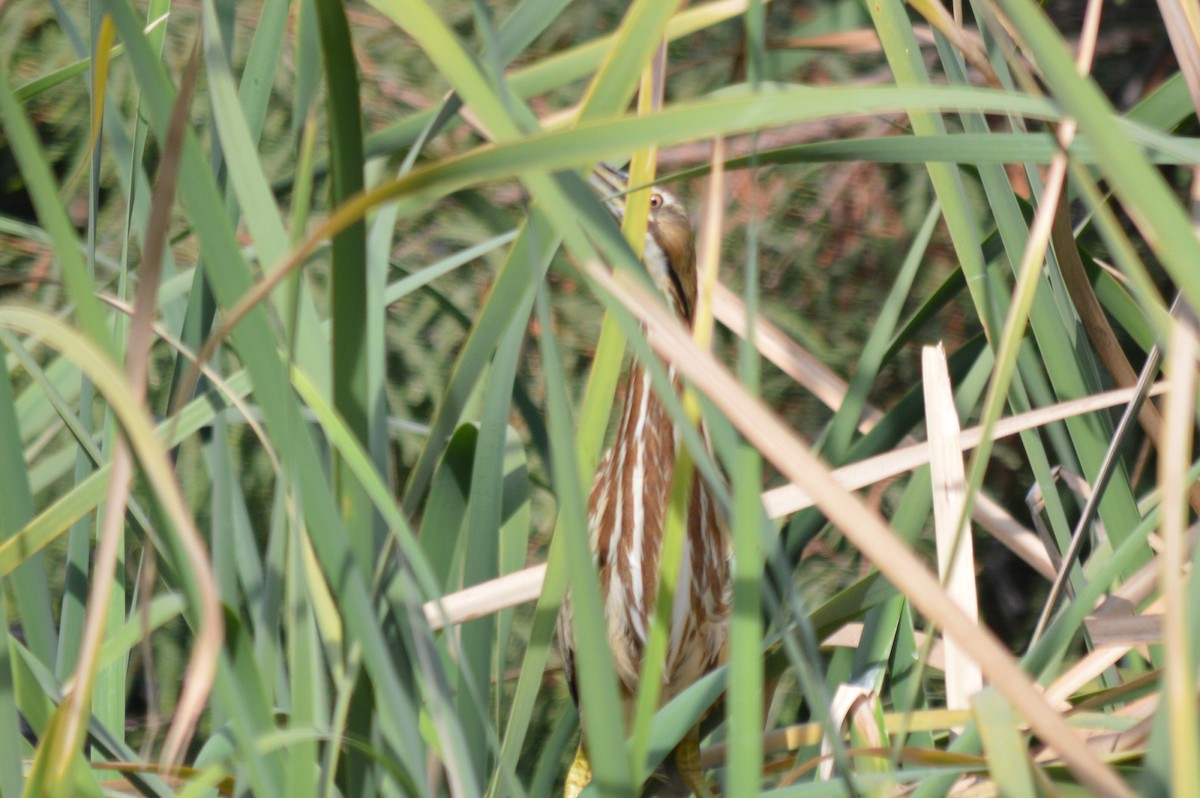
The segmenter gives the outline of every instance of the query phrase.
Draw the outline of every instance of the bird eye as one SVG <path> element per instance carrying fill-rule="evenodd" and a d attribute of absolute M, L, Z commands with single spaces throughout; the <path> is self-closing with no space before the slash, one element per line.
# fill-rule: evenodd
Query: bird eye
<path fill-rule="evenodd" d="M 661 208 L 664 203 L 663 195 L 657 193 L 651 194 L 650 203 L 650 209 L 655 210 Z"/>

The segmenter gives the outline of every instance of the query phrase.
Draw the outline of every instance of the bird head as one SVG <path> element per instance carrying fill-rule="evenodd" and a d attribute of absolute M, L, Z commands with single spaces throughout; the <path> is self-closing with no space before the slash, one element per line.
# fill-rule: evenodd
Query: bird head
<path fill-rule="evenodd" d="M 643 253 L 643 263 L 654 284 L 679 316 L 690 322 L 695 305 L 697 286 L 696 259 L 693 232 L 689 216 L 675 195 L 655 185 L 652 190 L 647 231 Z M 625 209 L 624 195 L 628 189 L 629 179 L 627 173 L 614 167 L 601 163 L 592 174 L 590 182 L 600 194 L 606 206 L 618 221 L 623 220 Z"/>

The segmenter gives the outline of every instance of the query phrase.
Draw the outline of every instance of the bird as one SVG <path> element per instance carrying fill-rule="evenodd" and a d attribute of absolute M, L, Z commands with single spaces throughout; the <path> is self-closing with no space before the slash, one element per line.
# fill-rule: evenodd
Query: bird
<path fill-rule="evenodd" d="M 607 637 L 619 683 L 626 733 L 630 732 L 644 653 L 659 591 L 659 563 L 674 470 L 683 443 L 664 404 L 652 389 L 649 371 L 635 360 L 631 366 L 615 441 L 600 462 L 589 493 L 587 509 L 589 540 L 599 579 Z M 703 479 L 694 473 L 687 506 L 681 569 L 672 607 L 660 707 L 723 662 L 726 656 L 730 599 L 729 540 L 726 522 Z M 656 186 L 652 190 L 642 261 L 650 278 L 676 316 L 690 328 L 697 298 L 697 269 L 693 230 L 687 211 L 675 195 Z M 690 730 L 672 752 L 682 784 L 696 796 L 710 796 L 700 767 L 698 726 Z M 620 169 L 601 163 L 589 179 L 617 220 L 623 219 L 628 175 Z M 558 630 L 564 669 L 573 700 L 579 705 L 575 679 L 570 597 L 568 592 L 559 615 Z M 575 798 L 592 779 L 585 741 L 582 737 L 564 784 L 564 798 Z M 670 367 L 667 373 L 677 391 L 680 383 Z"/>

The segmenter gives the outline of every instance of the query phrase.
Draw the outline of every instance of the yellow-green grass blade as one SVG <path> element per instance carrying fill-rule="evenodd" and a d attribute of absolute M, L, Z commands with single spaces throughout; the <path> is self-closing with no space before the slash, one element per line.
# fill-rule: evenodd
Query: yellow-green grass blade
<path fill-rule="evenodd" d="M 965 110 L 1022 115 L 1037 119 L 1057 120 L 1060 112 L 1042 99 L 978 88 L 871 86 L 851 90 L 773 85 L 758 91 L 736 86 L 716 97 L 680 102 L 645 116 L 586 122 L 575 128 L 535 133 L 510 142 L 478 148 L 379 185 L 344 212 L 351 216 L 360 204 L 372 207 L 384 201 L 402 197 L 402 212 L 410 212 L 436 198 L 478 183 L 536 171 L 549 171 L 576 168 L 608 158 L 617 158 L 635 149 L 653 144 L 663 146 L 807 121 L 851 115 L 897 112 L 953 112 Z M 338 216 L 339 223 L 349 216 Z"/>
<path fill-rule="evenodd" d="M 25 103 L 78 76 L 87 73 L 91 67 L 91 58 L 78 60 L 25 83 L 16 88 L 14 93 L 18 101 Z M 109 59 L 117 59 L 124 49 L 120 44 L 110 48 Z"/>
<path fill-rule="evenodd" d="M 314 2 L 299 2 L 296 7 L 296 30 L 294 41 L 296 52 L 296 80 L 292 96 L 293 114 L 291 125 L 291 136 L 294 142 L 300 142 L 304 126 L 313 118 L 315 104 L 320 88 L 322 65 L 318 20 Z M 321 172 L 327 174 L 329 161 L 325 161 L 325 165 Z"/>
<path fill-rule="evenodd" d="M 43 385 L 68 407 L 77 401 L 80 388 L 78 370 L 65 358 L 55 358 L 40 369 L 44 382 L 38 378 L 18 392 L 15 401 L 15 408 L 21 435 L 21 444 L 26 447 L 39 435 L 44 433 L 48 426 L 57 423 L 59 417 L 53 402 L 47 402 L 42 390 Z M 14 368 L 18 356 L 9 354 Z"/>
<path fill-rule="evenodd" d="M 988 284 L 985 276 L 986 264 L 980 246 L 979 232 L 969 210 L 971 206 L 961 184 L 958 170 L 947 164 L 928 163 L 927 167 L 934 189 L 943 208 L 943 214 L 950 232 L 961 267 L 965 275 L 985 330 L 991 336 L 998 327 L 1001 318 L 987 290 Z M 929 85 L 929 77 L 921 58 L 920 48 L 911 28 L 903 5 L 895 0 L 886 0 L 868 7 L 890 67 L 898 84 L 908 87 Z M 930 113 L 915 113 L 910 116 L 913 131 L 919 135 L 945 135 L 945 124 Z"/>
<path fill-rule="evenodd" d="M 556 781 L 560 778 L 561 764 L 569 750 L 578 727 L 578 718 L 573 705 L 568 703 L 566 708 L 557 719 L 548 740 L 539 747 L 539 758 L 529 783 L 529 795 L 553 795 Z"/>
<path fill-rule="evenodd" d="M 183 614 L 186 607 L 186 599 L 179 593 L 171 592 L 158 595 L 151 599 L 120 626 L 111 630 L 101 649 L 99 663 L 104 664 L 129 655 L 143 638 L 144 632 L 157 630 Z"/>
<path fill-rule="evenodd" d="M 518 230 L 511 230 L 467 248 L 455 254 L 428 265 L 417 271 L 387 285 L 383 295 L 382 301 L 385 306 L 397 302 L 409 294 L 498 248 L 512 242 L 518 234 Z"/>
<path fill-rule="evenodd" d="M 203 466 L 210 472 L 213 560 L 223 601 L 229 606 L 238 606 L 243 595 L 251 600 L 251 614 L 256 624 L 266 621 L 263 614 L 270 602 L 265 598 L 273 594 L 264 591 L 262 561 L 250 519 L 248 504 L 238 477 L 239 472 L 230 447 L 230 427 L 223 417 L 216 417 L 206 440 L 201 441 Z M 265 650 L 274 648 L 269 638 L 259 644 L 259 655 L 264 656 Z M 274 668 L 264 668 L 260 676 L 266 683 L 270 682 Z M 262 629 L 276 628 L 263 624 Z"/>
<path fill-rule="evenodd" d="M 548 569 L 542 593 L 538 600 L 518 681 L 509 709 L 501 755 L 505 767 L 515 768 L 535 707 L 555 630 L 555 615 L 567 587 L 568 573 L 565 559 L 567 546 L 564 522 L 560 515 L 547 557 Z M 580 475 L 593 473 L 599 459 L 608 415 L 623 355 L 624 337 L 611 315 L 606 315 L 596 353 L 588 379 L 577 429 L 575 457 Z M 508 793 L 493 781 L 492 792 L 499 797 Z"/>
<path fill-rule="evenodd" d="M 763 478 L 762 457 L 754 446 L 742 439 L 737 445 L 732 481 L 733 501 L 732 524 L 732 616 L 729 629 L 730 663 L 730 687 L 728 693 L 728 739 L 730 752 L 726 789 L 756 793 L 762 777 L 763 749 L 759 732 L 764 724 L 762 650 L 764 627 L 762 616 L 764 581 L 764 537 L 768 530 L 760 497 Z M 759 397 L 762 387 L 760 356 L 754 341 L 760 289 L 758 239 L 760 226 L 757 214 L 751 213 L 746 233 L 743 297 L 748 324 L 738 346 L 738 378 L 752 396 Z M 751 0 L 745 19 L 748 81 L 756 87 L 766 78 L 766 24 L 763 2 Z M 723 184 L 716 177 L 710 181 L 705 245 L 701 250 L 713 263 L 704 265 L 711 268 L 714 282 L 723 216 L 719 204 Z M 726 154 L 720 142 L 713 152 L 713 170 L 723 169 L 716 161 Z M 757 140 L 749 164 L 752 176 L 758 176 Z M 773 549 L 779 540 L 768 539 Z"/>
<path fill-rule="evenodd" d="M 983 133 L 957 133 L 872 136 L 806 143 L 765 150 L 754 156 L 761 165 L 835 162 L 923 163 L 952 163 L 982 165 L 1019 163 L 1028 164 L 1047 164 L 1060 149 L 1052 134 L 1036 132 L 1001 132 Z M 1153 164 L 1190 165 L 1200 161 L 1200 141 L 1191 138 L 1154 135 L 1144 129 L 1131 127 L 1130 132 Z M 1086 141 L 1075 141 L 1068 151 L 1077 163 L 1095 165 L 1097 158 Z M 703 165 L 672 173 L 668 179 L 682 179 L 707 173 L 708 167 Z M 740 156 L 729 160 L 726 165 L 728 169 L 747 168 L 752 156 Z"/>
<path fill-rule="evenodd" d="M 1136 105 L 1127 112 L 1126 118 L 1139 122 L 1157 130 L 1169 131 L 1173 129 L 1196 111 L 1189 96 L 1185 78 L 1182 72 L 1176 72 L 1138 101 Z"/>
<path fill-rule="evenodd" d="M 1162 337 L 1169 324 L 1167 307 L 1139 252 L 1110 204 L 1110 197 L 1103 193 L 1094 179 L 1083 167 L 1072 164 L 1072 184 L 1090 211 L 1093 223 L 1109 253 L 1125 279 L 1122 289 L 1130 291 L 1138 302 L 1137 315 L 1143 317 L 1141 322 L 1130 326 L 1131 334 L 1148 326 L 1155 331 L 1151 334 L 1154 339 Z M 1107 280 L 1101 279 L 1101 284 L 1113 281 L 1110 275 Z M 1098 285 L 1097 291 L 1100 298 L 1103 289 Z"/>
<path fill-rule="evenodd" d="M 673 748 L 687 731 L 696 725 L 727 688 L 729 668 L 723 666 L 701 678 L 655 715 L 652 722 L 650 735 L 651 745 L 642 771 L 638 774 L 641 779 L 647 779 L 654 769 L 669 756 Z"/>
<path fill-rule="evenodd" d="M 527 219 L 510 248 L 505 261 L 490 290 L 487 303 L 480 309 L 451 371 L 446 389 L 430 427 L 429 438 L 415 464 L 405 489 L 404 508 L 406 513 L 414 513 L 420 506 L 441 447 L 459 423 L 474 385 L 478 379 L 505 327 L 519 308 L 527 306 L 532 289 L 532 280 L 543 273 L 559 242 L 538 215 L 534 214 Z"/>
<path fill-rule="evenodd" d="M 912 721 L 914 714 L 929 710 L 930 700 L 926 693 L 924 680 L 915 667 L 894 668 L 890 674 L 892 703 L 895 711 L 903 714 L 903 725 L 894 730 L 894 753 L 902 746 L 914 746 L 924 748 L 934 748 L 934 739 L 931 731 L 924 729 L 914 730 Z M 916 662 L 922 653 L 916 638 L 916 626 L 911 605 L 901 597 L 894 599 L 902 604 L 893 651 L 893 661 L 901 663 Z M 928 475 L 923 486 L 928 485 Z M 918 480 L 913 480 L 910 484 L 915 484 Z"/>
<path fill-rule="evenodd" d="M 1197 595 L 1194 575 L 1188 585 L 1184 562 L 1197 562 L 1195 553 L 1189 558 L 1187 536 L 1190 517 L 1187 494 L 1190 483 L 1188 472 L 1193 456 L 1193 436 L 1196 414 L 1196 361 L 1200 350 L 1191 319 L 1177 321 L 1167 342 L 1166 376 L 1171 388 L 1163 412 L 1162 440 L 1159 445 L 1158 486 L 1162 494 L 1160 535 L 1162 542 L 1159 584 L 1163 601 L 1163 657 L 1162 691 L 1154 731 L 1147 747 L 1151 750 L 1147 769 L 1173 794 L 1182 795 L 1200 791 L 1200 762 L 1193 754 L 1200 749 L 1200 733 L 1195 696 L 1197 622 L 1193 617 L 1191 600 Z"/>
<path fill-rule="evenodd" d="M 270 103 L 271 94 L 288 30 L 289 3 L 264 4 L 260 14 L 254 22 L 254 32 L 238 88 L 238 95 L 246 117 L 247 126 L 253 140 L 259 141 L 265 125 Z"/>
<path fill-rule="evenodd" d="M 527 49 L 533 42 L 561 13 L 569 4 L 569 0 L 523 0 L 506 17 L 496 32 L 496 42 L 499 60 L 506 64 Z"/>
<path fill-rule="evenodd" d="M 280 630 L 284 625 L 287 608 L 284 604 L 287 587 L 285 582 L 287 552 L 295 519 L 284 499 L 286 494 L 283 486 L 277 483 L 266 541 L 260 544 L 261 537 L 247 510 L 254 506 L 244 490 L 233 494 L 239 503 L 234 518 L 234 567 L 242 590 L 247 597 L 246 602 L 254 637 L 267 637 L 256 645 L 255 658 L 261 683 L 268 686 L 268 694 L 273 701 L 287 707 L 287 683 L 278 676 L 282 669 L 293 664 L 286 660 L 285 644 L 277 634 L 268 634 L 265 630 Z"/>
<path fill-rule="evenodd" d="M 525 120 L 516 120 L 510 115 L 516 107 L 506 103 L 490 84 L 477 59 L 465 49 L 454 34 L 441 20 L 432 6 L 424 2 L 400 3 L 396 0 L 370 0 L 372 5 L 415 39 L 442 74 L 450 80 L 457 94 L 478 116 L 489 138 L 500 141 L 512 140 L 522 132 L 522 127 L 530 122 L 527 109 Z"/>
<path fill-rule="evenodd" d="M 285 327 L 289 359 L 296 359 L 326 393 L 331 391 L 330 361 L 324 354 L 328 347 L 328 326 L 319 318 L 308 282 L 298 273 L 291 276 L 276 294 L 278 305 L 281 309 Z M 313 212 L 312 199 L 313 181 L 312 166 L 316 150 L 317 128 L 315 115 L 310 117 L 297 144 L 299 151 L 298 180 L 293 188 L 289 238 L 289 245 L 293 246 L 304 237 L 307 217 Z"/>
<path fill-rule="evenodd" d="M 618 115 L 627 107 L 637 88 L 640 77 L 664 38 L 666 26 L 680 4 L 677 0 L 661 0 L 657 2 L 634 2 L 626 12 L 606 54 L 600 63 L 580 103 L 580 122 Z"/>
<path fill-rule="evenodd" d="M 215 129 L 221 142 L 221 155 L 227 166 L 227 173 L 238 200 L 238 205 L 253 239 L 257 255 L 263 264 L 277 263 L 286 251 L 288 240 L 280 213 L 268 185 L 256 152 L 257 128 L 261 129 L 261 120 L 246 118 L 231 68 L 226 57 L 216 7 L 207 1 L 202 7 L 205 64 L 215 121 Z M 265 75 L 256 75 L 242 82 L 243 86 L 264 82 Z"/>

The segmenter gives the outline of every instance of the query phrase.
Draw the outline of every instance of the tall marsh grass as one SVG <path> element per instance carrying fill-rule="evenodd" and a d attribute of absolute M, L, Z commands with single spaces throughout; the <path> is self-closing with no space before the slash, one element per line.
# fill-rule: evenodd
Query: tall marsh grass
<path fill-rule="evenodd" d="M 1141 3 L 923 0 L 512 2 L 107 0 L 70 4 L 0 3 L 0 237 L 0 350 L 0 629 L 0 795 L 537 796 L 556 793 L 580 723 L 557 674 L 553 623 L 567 584 L 575 591 L 580 687 L 597 795 L 634 795 L 683 733 L 703 723 L 705 767 L 723 795 L 1200 795 L 1194 518 L 1200 507 L 1194 446 L 1200 246 L 1196 236 L 1200 15 L 1188 0 Z M 736 576 L 729 662 L 658 712 L 641 712 L 626 740 L 585 534 L 586 489 L 601 452 L 627 352 L 646 362 L 732 526 Z M 663 309 L 636 261 L 637 213 L 621 233 L 582 177 L 598 161 L 631 160 L 635 186 L 665 180 L 693 205 L 703 263 L 721 267 L 694 337 Z M 668 365 L 690 388 L 682 398 L 669 390 Z"/>

